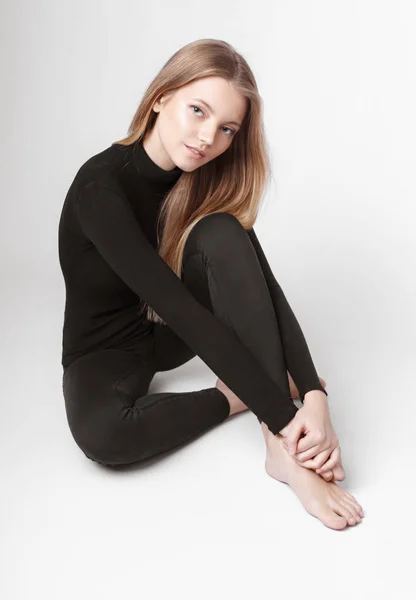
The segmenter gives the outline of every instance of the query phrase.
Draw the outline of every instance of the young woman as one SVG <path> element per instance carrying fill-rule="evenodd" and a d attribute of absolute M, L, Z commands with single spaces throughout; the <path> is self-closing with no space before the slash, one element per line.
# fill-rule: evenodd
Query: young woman
<path fill-rule="evenodd" d="M 88 458 L 106 465 L 120 465 L 141 461 L 182 445 L 236 413 L 249 408 L 259 419 L 267 446 L 266 471 L 271 476 L 290 485 L 308 511 L 330 528 L 339 529 L 362 520 L 362 508 L 353 497 L 334 482 L 344 478 L 338 439 L 330 421 L 325 382 L 318 377 L 302 330 L 271 270 L 253 228 L 270 168 L 262 120 L 262 105 L 255 79 L 245 59 L 223 40 L 197 40 L 174 53 L 149 86 L 132 120 L 128 136 L 88 159 L 77 172 L 65 199 L 59 225 L 59 257 L 66 287 L 62 353 L 63 391 L 69 427 L 77 444 Z M 191 392 L 148 394 L 149 385 L 156 372 L 174 369 L 198 355 L 218 377 L 215 387 Z M 291 399 L 298 396 L 304 405 L 299 410 Z"/>

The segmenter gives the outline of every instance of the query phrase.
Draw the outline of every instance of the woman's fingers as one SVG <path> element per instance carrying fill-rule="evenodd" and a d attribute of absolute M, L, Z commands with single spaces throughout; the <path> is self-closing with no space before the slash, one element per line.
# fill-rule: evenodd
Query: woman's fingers
<path fill-rule="evenodd" d="M 311 445 L 307 452 L 310 452 L 311 456 L 315 456 L 318 452 L 318 448 L 316 444 L 312 442 L 312 447 Z M 290 450 L 290 443 L 288 439 L 289 438 L 283 438 L 283 445 L 286 450 L 290 453 L 292 454 Z M 292 456 L 297 456 L 298 452 L 294 452 Z M 295 446 L 296 450 L 297 446 Z"/>
<path fill-rule="evenodd" d="M 327 481 L 331 481 L 334 477 L 332 470 L 328 470 L 330 471 L 326 471 L 322 472 L 321 476 Z"/>
<path fill-rule="evenodd" d="M 316 444 L 306 451 L 296 452 L 294 456 L 295 456 L 298 461 L 303 463 L 308 460 L 313 459 L 318 456 L 323 452 L 327 450 L 322 448 L 322 443 L 316 443 Z M 330 453 L 331 452 L 329 452 L 328 457 Z"/>
<path fill-rule="evenodd" d="M 317 473 L 320 474 L 325 471 L 330 470 L 336 467 L 336 465 L 340 462 L 341 454 L 340 446 L 337 446 L 332 452 L 330 457 L 327 461 L 327 462 L 317 469 Z"/>
<path fill-rule="evenodd" d="M 322 450 L 318 442 L 314 438 L 312 434 L 308 434 L 304 437 L 298 439 L 296 444 L 294 444 L 295 451 L 295 455 L 299 456 L 301 452 L 303 454 L 302 458 L 305 460 L 313 457 Z M 290 437 L 284 438 L 283 442 L 284 448 L 290 452 L 292 435 Z M 293 447 L 293 441 L 292 443 L 292 449 Z M 300 448 L 301 443 L 302 447 Z"/>
<path fill-rule="evenodd" d="M 317 446 L 319 442 L 317 438 L 318 436 L 311 433 L 308 433 L 298 441 L 297 448 L 297 453 L 300 453 L 305 452 Z"/>
<path fill-rule="evenodd" d="M 300 459 L 298 455 L 295 455 L 295 459 L 301 463 L 304 467 L 316 470 L 323 466 L 327 461 L 331 454 L 331 448 L 322 451 L 315 455 L 312 459 L 308 460 L 304 460 Z M 304 454 L 306 453 L 301 453 Z"/>

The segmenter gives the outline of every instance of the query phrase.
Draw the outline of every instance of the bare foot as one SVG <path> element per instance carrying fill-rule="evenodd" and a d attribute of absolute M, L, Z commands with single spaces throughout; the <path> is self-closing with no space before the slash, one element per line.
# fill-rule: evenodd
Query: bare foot
<path fill-rule="evenodd" d="M 227 398 L 230 404 L 230 415 L 247 410 L 248 408 L 226 385 L 221 379 L 217 379 L 216 386 Z"/>
<path fill-rule="evenodd" d="M 338 530 L 346 528 L 347 524 L 352 525 L 359 523 L 364 516 L 363 510 L 352 495 L 339 486 L 333 481 L 326 481 L 312 470 L 304 468 L 294 461 L 290 455 L 286 452 L 282 444 L 283 437 L 279 434 L 275 435 L 271 433 L 266 424 L 262 422 L 261 426 L 265 438 L 267 449 L 265 465 L 266 471 L 271 477 L 289 485 L 298 497 L 309 514 L 318 518 L 327 527 Z"/>

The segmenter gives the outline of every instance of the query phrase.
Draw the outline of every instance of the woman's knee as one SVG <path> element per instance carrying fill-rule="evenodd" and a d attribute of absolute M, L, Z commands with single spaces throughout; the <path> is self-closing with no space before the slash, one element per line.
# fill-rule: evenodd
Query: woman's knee
<path fill-rule="evenodd" d="M 125 415 L 122 419 L 122 422 L 113 421 L 101 427 L 96 427 L 90 431 L 90 435 L 81 448 L 86 456 L 94 461 L 107 466 L 115 466 L 129 464 L 142 461 L 148 456 L 149 446 L 143 442 L 145 437 L 140 430 L 140 416 L 134 407 L 125 407 Z"/>
<path fill-rule="evenodd" d="M 243 227 L 239 221 L 234 215 L 224 212 L 212 213 L 202 218 L 192 229 L 188 237 L 185 251 L 188 256 L 199 251 L 213 259 L 214 256 L 225 257 L 241 243 L 247 243 L 247 236 Z"/>
<path fill-rule="evenodd" d="M 114 403 L 113 410 L 109 410 L 109 405 L 103 402 L 101 406 L 88 414 L 76 413 L 72 410 L 68 415 L 69 428 L 76 443 L 87 458 L 104 465 L 113 466 L 127 464 L 141 460 L 147 455 L 148 449 L 144 441 L 145 437 L 141 431 L 142 425 L 140 412 L 133 406 L 118 406 Z"/>
<path fill-rule="evenodd" d="M 88 458 L 103 464 L 122 464 L 140 459 L 141 454 L 145 454 L 148 449 L 144 440 L 146 431 L 142 421 L 142 415 L 135 407 L 134 399 L 147 394 L 148 387 L 153 374 L 151 363 L 143 363 L 129 353 L 107 350 L 80 359 L 63 374 L 63 392 L 68 423 L 72 435 L 78 446 Z"/>

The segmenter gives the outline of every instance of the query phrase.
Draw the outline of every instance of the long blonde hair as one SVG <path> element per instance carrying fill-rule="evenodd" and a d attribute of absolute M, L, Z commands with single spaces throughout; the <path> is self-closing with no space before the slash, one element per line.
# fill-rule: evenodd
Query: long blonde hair
<path fill-rule="evenodd" d="M 129 145 L 145 137 L 153 128 L 157 115 L 152 109 L 160 96 L 201 78 L 219 76 L 232 83 L 237 92 L 247 99 L 248 107 L 240 129 L 234 136 L 232 142 L 225 152 L 192 172 L 183 172 L 163 201 L 157 226 L 163 231 L 158 239 L 158 253 L 177 275 L 181 277 L 182 259 L 186 240 L 192 228 L 201 219 L 209 214 L 217 212 L 227 212 L 235 216 L 246 230 L 252 227 L 257 217 L 264 189 L 269 180 L 271 170 L 262 117 L 262 100 L 253 74 L 245 59 L 229 44 L 222 40 L 202 39 L 187 44 L 172 55 L 149 85 L 134 115 L 126 137 L 112 144 Z M 147 319 L 164 324 L 162 320 L 151 307 L 147 305 Z"/>

